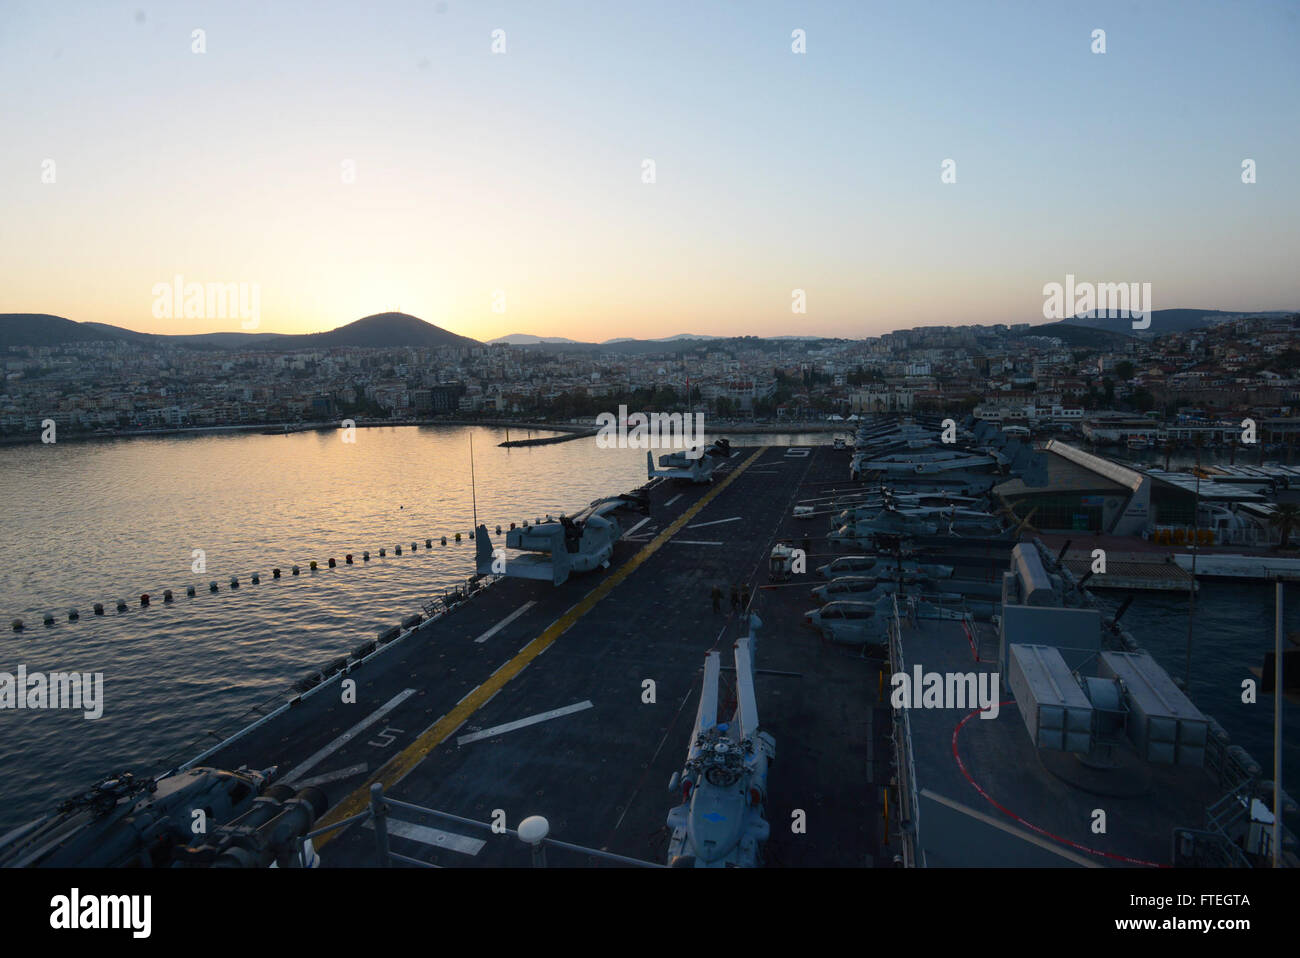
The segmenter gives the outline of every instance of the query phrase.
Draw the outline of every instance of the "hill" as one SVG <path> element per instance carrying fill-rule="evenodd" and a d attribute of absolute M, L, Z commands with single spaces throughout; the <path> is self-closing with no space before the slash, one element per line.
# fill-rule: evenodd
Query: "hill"
<path fill-rule="evenodd" d="M 478 340 L 458 335 L 415 317 L 404 313 L 383 313 L 366 317 L 330 331 L 311 334 L 276 336 L 272 342 L 254 344 L 254 348 L 301 349 L 345 347 L 410 347 L 477 346 L 483 345 Z"/>
<path fill-rule="evenodd" d="M 206 348 L 295 350 L 343 347 L 406 347 L 479 346 L 479 341 L 455 334 L 405 313 L 386 313 L 369 316 L 329 331 L 309 334 L 234 332 L 171 335 L 147 334 L 101 323 L 81 323 L 48 314 L 15 314 L 0 314 L 0 348 L 11 346 L 47 346 L 80 342 L 128 342 L 138 345 L 175 345 Z"/>
<path fill-rule="evenodd" d="M 1097 349 L 1116 349 L 1135 339 L 1134 331 L 1130 328 L 1128 333 L 1060 322 L 1035 326 L 1025 331 L 1011 334 L 1014 338 L 1018 339 L 1030 336 L 1048 336 L 1060 339 L 1067 346 Z"/>
<path fill-rule="evenodd" d="M 1177 308 L 1151 311 L 1150 326 L 1144 330 L 1133 330 L 1131 319 L 1099 317 L 1092 313 L 1079 315 L 1047 325 L 1053 327 L 1068 325 L 1108 331 L 1125 335 L 1147 338 L 1213 326 L 1223 322 L 1251 316 L 1279 317 L 1289 315 L 1289 312 L 1233 312 L 1210 309 Z"/>
<path fill-rule="evenodd" d="M 13 313 L 0 315 L 0 348 L 12 346 L 49 346 L 76 342 L 129 341 L 147 344 L 153 337 L 117 327 L 95 323 L 78 323 L 64 318 L 46 314 Z"/>
<path fill-rule="evenodd" d="M 488 345 L 503 344 L 519 346 L 528 345 L 535 345 L 541 343 L 576 343 L 577 341 L 563 337 L 541 337 L 530 334 L 520 334 L 516 333 L 498 337 L 488 341 Z"/>

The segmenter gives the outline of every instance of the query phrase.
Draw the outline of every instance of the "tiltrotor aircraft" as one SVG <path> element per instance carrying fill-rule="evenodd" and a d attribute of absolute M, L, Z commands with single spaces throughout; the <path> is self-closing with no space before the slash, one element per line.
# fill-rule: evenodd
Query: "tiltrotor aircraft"
<path fill-rule="evenodd" d="M 595 500 L 588 508 L 570 517 L 509 530 L 506 535 L 506 546 L 526 553 L 513 558 L 507 558 L 504 549 L 493 549 L 485 524 L 476 530 L 476 571 L 481 575 L 495 574 L 548 581 L 560 586 L 573 573 L 609 566 L 615 544 L 625 531 L 617 515 L 621 510 L 649 515 L 649 498 L 643 491 Z"/>
<path fill-rule="evenodd" d="M 648 478 L 662 477 L 700 483 L 711 482 L 718 463 L 732 456 L 728 439 L 720 438 L 706 446 L 699 455 L 692 457 L 685 451 L 675 452 L 661 456 L 659 460 L 660 469 L 655 469 L 653 452 L 647 451 L 647 464 Z"/>

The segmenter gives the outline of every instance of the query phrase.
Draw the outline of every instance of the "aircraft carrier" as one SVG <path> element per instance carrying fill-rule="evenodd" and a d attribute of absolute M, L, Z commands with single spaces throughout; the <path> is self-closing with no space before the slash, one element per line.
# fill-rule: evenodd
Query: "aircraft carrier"
<path fill-rule="evenodd" d="M 683 757 L 700 758 L 701 692 L 710 659 L 722 711 L 756 721 L 776 748 L 748 799 L 767 820 L 761 854 L 740 863 L 776 866 L 1259 864 L 1261 769 L 1147 664 L 1122 661 L 1137 645 L 1092 608 L 1086 591 L 1038 545 L 1017 542 L 1024 526 L 957 534 L 971 510 L 884 507 L 887 529 L 858 531 L 881 549 L 870 599 L 827 614 L 869 617 L 873 632 L 850 642 L 814 622 L 816 568 L 862 548 L 829 545 L 823 513 L 863 499 L 872 443 L 890 444 L 882 432 L 860 431 L 858 451 L 827 446 L 735 448 L 704 483 L 654 477 L 633 496 L 643 514 L 630 517 L 604 567 L 571 575 L 558 585 L 535 577 L 482 577 L 474 589 L 425 620 L 362 646 L 303 684 L 275 711 L 161 777 L 155 789 L 203 769 L 266 770 L 286 807 L 306 795 L 297 833 L 348 823 L 312 840 L 321 867 L 373 866 L 379 863 L 375 822 L 365 817 L 376 783 L 390 802 L 386 837 L 396 862 L 451 867 L 526 866 L 529 852 L 517 837 L 474 826 L 546 817 L 551 839 L 645 864 L 684 864 L 682 818 L 671 828 L 669 810 L 691 798 Z M 961 710 L 891 707 L 891 676 L 920 664 L 926 670 L 1004 676 L 1000 717 L 982 721 L 975 705 Z M 1128 755 L 1120 701 L 1148 679 L 1160 686 L 1153 696 L 1175 711 L 1177 757 L 1159 756 L 1145 725 L 1140 760 Z M 66 829 L 53 838 L 11 833 L 5 864 L 80 864 L 75 837 Z M 1008 686 L 1014 671 L 1018 699 L 1090 724 L 1100 741 L 1052 743 L 1048 719 L 1028 728 Z M 549 865 L 602 865 L 612 860 L 552 843 Z M 1114 683 L 1084 681 L 1103 659 L 1120 672 Z M 942 491 L 971 492 L 959 474 L 935 479 Z M 264 783 L 238 785 L 233 817 Z M 1059 637 L 1083 637 L 1085 667 Z M 806 552 L 806 573 L 788 567 L 792 548 Z M 1098 834 L 1094 811 L 1109 810 L 1109 826 Z M 1024 462 L 1022 449 L 985 459 Z M 1067 667 L 1053 659 L 1052 645 L 1066 649 Z M 929 564 L 912 580 L 905 562 Z M 423 814 L 414 805 L 463 819 Z M 925 445 L 909 432 L 906 447 Z"/>

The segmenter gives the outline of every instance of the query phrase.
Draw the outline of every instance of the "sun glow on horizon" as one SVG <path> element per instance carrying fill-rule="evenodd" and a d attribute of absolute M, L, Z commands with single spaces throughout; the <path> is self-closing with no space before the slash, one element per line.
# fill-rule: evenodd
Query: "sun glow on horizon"
<path fill-rule="evenodd" d="M 381 12 L 323 7 L 306 16 L 237 1 L 215 8 L 183 1 L 141 21 L 125 10 L 81 3 L 74 18 L 30 7 L 0 31 L 6 151 L 0 158 L 0 205 L 11 228 L 0 237 L 0 310 L 41 312 L 150 333 L 322 332 L 394 309 L 480 341 L 514 333 L 588 341 L 692 334 L 869 336 L 912 326 L 1042 322 L 1043 286 L 1070 273 L 1093 280 L 1151 282 L 1156 308 L 1296 309 L 1300 198 L 1284 170 L 1300 149 L 1300 101 L 1290 52 L 1300 41 L 1299 21 L 1261 4 L 1249 16 L 1194 0 L 1176 6 L 1103 4 L 1112 46 L 1103 57 L 1089 52 L 1090 22 L 1063 10 L 948 7 L 939 18 L 907 8 L 870 11 L 848 2 L 799 10 L 807 53 L 791 51 L 789 11 L 779 3 L 713 7 L 608 5 L 562 15 L 522 5 L 490 10 L 378 1 Z M 260 292 L 260 322 L 250 331 L 235 317 L 155 318 L 151 290 L 178 275 L 202 284 L 255 284 Z M 1081 116 L 1097 115 L 1126 136 L 1124 151 L 1077 150 Z M 188 23 L 201 18 L 209 34 L 205 53 L 191 52 Z M 487 38 L 499 26 L 511 37 L 507 54 L 493 55 Z M 1257 182 L 1241 181 L 1243 156 L 1259 166 Z M 1193 68 L 1187 50 L 1213 49 L 1216 56 Z M 805 291 L 807 314 L 791 312 L 793 291 Z M 955 159 L 955 183 L 941 180 L 946 158 Z"/>

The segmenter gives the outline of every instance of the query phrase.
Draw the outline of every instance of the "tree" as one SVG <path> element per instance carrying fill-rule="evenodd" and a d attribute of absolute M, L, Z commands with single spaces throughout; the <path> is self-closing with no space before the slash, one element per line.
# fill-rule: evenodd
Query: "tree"
<path fill-rule="evenodd" d="M 1300 506 L 1293 504 L 1281 504 L 1276 506 L 1274 511 L 1269 520 L 1270 525 L 1277 527 L 1281 533 L 1281 540 L 1278 549 L 1289 549 L 1289 536 L 1300 520 Z"/>
<path fill-rule="evenodd" d="M 1130 400 L 1133 405 L 1138 411 L 1145 412 L 1155 407 L 1155 399 L 1152 393 L 1148 390 L 1144 388 L 1139 388 L 1132 393 Z"/>
<path fill-rule="evenodd" d="M 1123 381 L 1128 381 L 1133 377 L 1135 370 L 1134 364 L 1128 360 L 1123 360 L 1115 364 L 1114 370 L 1119 379 Z"/>

